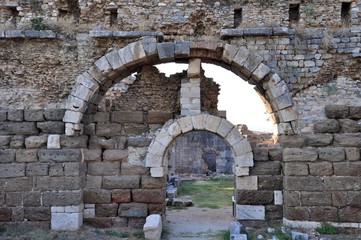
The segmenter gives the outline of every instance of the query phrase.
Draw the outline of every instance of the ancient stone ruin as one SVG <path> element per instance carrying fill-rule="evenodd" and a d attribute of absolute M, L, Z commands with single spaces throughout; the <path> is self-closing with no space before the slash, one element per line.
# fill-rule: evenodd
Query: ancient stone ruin
<path fill-rule="evenodd" d="M 54 230 L 77 230 L 84 224 L 100 227 L 143 227 L 146 217 L 155 214 L 165 215 L 165 176 L 173 160 L 169 156 L 168 148 L 190 134 L 215 135 L 223 145 L 217 149 L 205 149 L 200 156 L 205 162 L 194 162 L 191 169 L 202 172 L 202 164 L 216 162 L 211 170 L 232 171 L 235 176 L 236 220 L 251 223 L 270 220 L 279 220 L 290 226 L 314 227 L 325 221 L 344 227 L 361 228 L 361 126 L 360 64 L 361 32 L 361 0 L 294 0 L 191 1 L 179 0 L 126 1 L 96 0 L 2 0 L 0 7 L 0 222 L 24 222 L 47 226 Z M 201 62 L 220 66 L 234 73 L 252 85 L 264 102 L 274 124 L 274 144 L 262 143 L 260 139 L 249 136 L 224 118 L 217 108 L 218 85 L 205 77 L 201 68 Z M 188 71 L 167 77 L 153 65 L 170 62 L 189 63 Z M 218 162 L 214 159 L 222 154 L 224 161 Z"/>

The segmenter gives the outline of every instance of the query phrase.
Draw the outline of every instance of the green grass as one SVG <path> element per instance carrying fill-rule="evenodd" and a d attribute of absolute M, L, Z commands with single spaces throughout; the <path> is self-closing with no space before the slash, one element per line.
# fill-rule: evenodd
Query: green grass
<path fill-rule="evenodd" d="M 315 230 L 321 234 L 326 234 L 328 235 L 337 234 L 337 230 L 334 226 L 329 223 L 324 222 L 320 224 L 322 225 L 321 226 L 316 228 Z"/>
<path fill-rule="evenodd" d="M 203 181 L 189 182 L 181 182 L 180 188 L 178 190 L 178 197 L 190 198 L 196 206 L 203 208 L 210 208 L 215 209 L 233 205 L 232 204 L 231 197 L 233 194 L 233 180 L 218 179 L 216 180 Z"/>

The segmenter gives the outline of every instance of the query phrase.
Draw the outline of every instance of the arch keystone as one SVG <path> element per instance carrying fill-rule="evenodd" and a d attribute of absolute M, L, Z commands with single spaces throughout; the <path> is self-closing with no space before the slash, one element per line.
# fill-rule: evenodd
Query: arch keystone
<path fill-rule="evenodd" d="M 182 133 L 185 133 L 190 131 L 193 130 L 192 117 L 190 116 L 187 116 L 183 117 L 179 119 L 178 120 L 179 125 L 181 129 Z"/>
<path fill-rule="evenodd" d="M 221 118 L 210 115 L 208 115 L 206 121 L 205 125 L 205 129 L 211 132 L 212 132 L 216 133 L 219 126 L 221 122 Z"/>
<path fill-rule="evenodd" d="M 203 114 L 199 115 L 192 116 L 192 123 L 195 130 L 205 130 L 205 122 L 207 115 Z"/>

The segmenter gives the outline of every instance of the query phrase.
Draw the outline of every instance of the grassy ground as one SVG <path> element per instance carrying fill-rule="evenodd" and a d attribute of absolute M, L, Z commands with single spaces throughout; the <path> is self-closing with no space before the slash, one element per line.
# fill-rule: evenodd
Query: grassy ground
<path fill-rule="evenodd" d="M 206 208 L 214 208 L 212 209 L 220 208 L 233 205 L 232 204 L 231 198 L 233 194 L 233 180 L 223 179 L 218 179 L 214 180 L 205 181 L 187 182 L 181 182 L 181 186 L 178 190 L 178 197 L 185 198 L 191 198 L 194 204 L 199 207 Z"/>

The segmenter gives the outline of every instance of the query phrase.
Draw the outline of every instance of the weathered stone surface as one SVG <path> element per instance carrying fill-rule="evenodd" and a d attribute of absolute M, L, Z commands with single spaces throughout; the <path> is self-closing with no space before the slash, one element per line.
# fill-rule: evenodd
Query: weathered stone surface
<path fill-rule="evenodd" d="M 281 136 L 280 136 L 279 140 L 283 147 L 288 148 L 301 148 L 305 146 L 305 137 L 296 135 L 283 135 Z"/>
<path fill-rule="evenodd" d="M 102 159 L 102 150 L 100 149 L 82 149 L 82 154 L 84 157 L 84 161 L 89 162 L 98 161 L 99 163 Z"/>
<path fill-rule="evenodd" d="M 236 177 L 236 189 L 239 190 L 257 190 L 258 188 L 258 180 L 257 176 L 246 176 L 242 177 Z"/>
<path fill-rule="evenodd" d="M 36 135 L 38 134 L 38 130 L 36 127 L 36 123 L 34 122 L 5 122 L 1 123 L 0 121 L 0 134 L 3 135 Z"/>
<path fill-rule="evenodd" d="M 80 148 L 87 148 L 88 142 L 88 136 L 74 136 L 76 137 L 62 135 L 60 138 L 60 141 L 62 148 L 71 148 L 75 149 Z"/>
<path fill-rule="evenodd" d="M 175 56 L 175 44 L 171 42 L 165 42 L 163 43 L 158 43 L 157 45 L 158 55 L 160 60 L 164 62 L 168 62 L 174 60 Z"/>
<path fill-rule="evenodd" d="M 264 206 L 252 205 L 236 205 L 236 219 L 239 220 L 265 220 L 265 208 Z"/>
<path fill-rule="evenodd" d="M 0 179 L 0 190 L 3 191 L 9 192 L 18 191 L 27 191 L 31 190 L 33 186 L 32 179 L 33 178 L 24 177 L 20 177 L 18 178 Z"/>
<path fill-rule="evenodd" d="M 12 177 L 12 178 L 16 177 L 20 177 L 25 176 L 25 164 L 21 163 L 12 163 L 8 164 L 1 164 L 0 173 L 0 178 L 7 178 Z"/>
<path fill-rule="evenodd" d="M 90 175 L 101 176 L 105 176 L 116 175 L 120 173 L 120 163 L 118 162 L 96 162 L 92 163 L 89 163 L 88 165 L 88 169 L 87 173 Z"/>
<path fill-rule="evenodd" d="M 9 149 L 3 149 L 5 150 L 0 150 L 0 163 L 7 163 L 14 162 L 15 158 L 15 152 L 16 154 L 15 150 Z"/>
<path fill-rule="evenodd" d="M 123 203 L 119 205 L 119 209 L 118 214 L 120 217 L 135 217 L 139 218 L 142 217 L 146 217 L 148 214 L 148 209 L 147 204 L 141 203 Z"/>
<path fill-rule="evenodd" d="M 27 207 L 29 208 L 25 208 L 24 215 L 24 217 L 30 221 L 46 221 L 50 220 L 51 215 L 50 217 L 51 212 L 50 211 L 50 207 Z"/>
<path fill-rule="evenodd" d="M 38 148 L 42 148 L 46 146 L 47 142 L 48 135 L 41 135 L 39 136 L 31 136 L 26 138 L 25 141 L 25 145 L 27 149 Z"/>
<path fill-rule="evenodd" d="M 349 109 L 347 106 L 341 105 L 327 105 L 325 108 L 325 112 L 327 117 L 331 119 L 347 118 L 349 114 Z"/>
<path fill-rule="evenodd" d="M 337 176 L 361 176 L 361 163 L 359 162 L 341 162 L 339 163 L 335 163 L 333 164 L 334 170 L 334 174 Z"/>
<path fill-rule="evenodd" d="M 128 140 L 128 146 L 135 147 L 148 147 L 150 144 L 152 139 L 151 139 L 147 137 L 140 137 L 136 136 L 138 137 L 129 137 Z"/>
<path fill-rule="evenodd" d="M 339 132 L 342 133 L 356 133 L 360 131 L 361 129 L 361 128 L 357 121 L 349 119 L 338 119 L 339 125 L 340 125 L 340 129 Z"/>
<path fill-rule="evenodd" d="M 38 153 L 38 157 L 40 162 L 80 162 L 82 159 L 81 151 L 78 149 L 72 149 L 50 150 L 40 149 Z"/>
<path fill-rule="evenodd" d="M 338 191 L 344 191 L 346 190 L 357 191 L 361 190 L 361 177 L 355 177 L 349 176 L 351 177 L 337 176 L 334 176 L 330 177 L 326 177 L 324 178 L 325 190 Z"/>
<path fill-rule="evenodd" d="M 328 162 L 316 162 L 312 163 L 309 163 L 309 171 L 311 175 L 316 176 L 329 176 L 333 175 L 333 170 L 332 163 Z"/>
<path fill-rule="evenodd" d="M 61 163 L 50 163 L 49 168 L 49 176 L 62 176 L 63 174 L 63 164 Z"/>
<path fill-rule="evenodd" d="M 322 147 L 331 145 L 333 140 L 333 135 L 331 134 L 313 134 L 311 135 L 307 135 L 306 138 L 306 145 L 310 147 Z"/>
<path fill-rule="evenodd" d="M 111 198 L 111 192 L 106 190 L 98 189 L 91 190 L 87 189 L 85 190 L 84 191 L 84 203 L 87 204 L 91 204 L 106 203 L 110 203 L 112 199 Z"/>
<path fill-rule="evenodd" d="M 24 117 L 25 121 L 30 121 L 39 122 L 44 121 L 43 110 L 41 109 L 34 109 L 30 110 L 25 110 L 24 113 Z"/>
<path fill-rule="evenodd" d="M 313 177 L 307 176 L 309 177 L 303 176 L 285 176 L 284 179 L 284 186 L 285 190 L 289 190 L 302 191 L 302 190 L 307 191 L 319 191 L 324 189 L 324 185 L 323 180 L 321 177 Z"/>
<path fill-rule="evenodd" d="M 282 155 L 282 153 L 283 149 L 281 148 L 268 148 L 269 160 L 274 161 L 281 161 L 283 160 Z"/>
<path fill-rule="evenodd" d="M 24 147 L 24 136 L 13 136 L 10 143 L 10 148 L 15 149 L 23 149 Z"/>
<path fill-rule="evenodd" d="M 65 114 L 65 109 L 45 109 L 44 112 L 45 119 L 48 121 L 62 121 Z"/>
<path fill-rule="evenodd" d="M 296 206 L 300 206 L 301 202 L 300 199 L 301 195 L 300 192 L 294 191 L 284 191 L 284 202 L 285 206 L 290 206 L 288 207 Z"/>
<path fill-rule="evenodd" d="M 344 147 L 361 147 L 361 133 L 346 133 L 342 134 L 334 134 L 334 146 L 339 147 L 337 146 Z"/>
<path fill-rule="evenodd" d="M 126 161 L 128 157 L 128 151 L 126 150 L 105 150 L 103 153 L 103 161 L 117 161 L 121 162 L 122 161 Z"/>
<path fill-rule="evenodd" d="M 97 217 L 113 217 L 117 216 L 118 206 L 119 205 L 115 203 L 112 203 L 108 204 L 96 204 L 95 209 L 96 218 Z"/>
<path fill-rule="evenodd" d="M 139 124 L 126 124 L 124 127 L 124 132 L 129 135 L 140 135 L 145 134 L 149 131 L 149 127 L 147 125 Z"/>
<path fill-rule="evenodd" d="M 26 175 L 29 176 L 43 176 L 48 175 L 49 165 L 49 163 L 28 163 L 26 167 Z"/>
<path fill-rule="evenodd" d="M 0 145 L 1 147 L 5 147 L 9 145 L 12 137 L 10 136 L 0 136 Z"/>
<path fill-rule="evenodd" d="M 315 133 L 334 133 L 338 132 L 340 128 L 339 123 L 337 120 L 333 119 L 328 119 L 318 122 L 315 123 L 314 128 Z"/>
<path fill-rule="evenodd" d="M 259 162 L 255 164 L 255 166 L 250 169 L 250 175 L 279 175 L 281 172 L 281 166 L 280 162 L 276 161 L 271 161 L 273 162 Z"/>
<path fill-rule="evenodd" d="M 316 161 L 318 157 L 318 154 L 316 150 L 312 149 L 308 149 L 290 148 L 285 148 L 283 151 L 283 160 L 286 162 L 290 162 L 305 161 L 307 162 Z"/>
<path fill-rule="evenodd" d="M 361 106 L 349 106 L 349 118 L 354 119 L 361 119 Z"/>
<path fill-rule="evenodd" d="M 144 166 L 140 166 L 134 165 L 130 163 L 126 162 L 123 162 L 121 168 L 121 174 L 124 175 L 149 175 L 150 170 Z"/>
<path fill-rule="evenodd" d="M 356 161 L 360 160 L 360 148 L 345 148 L 346 159 L 350 161 Z"/>
<path fill-rule="evenodd" d="M 150 215 L 146 218 L 146 222 L 143 228 L 144 234 L 145 234 L 145 238 L 151 240 L 158 240 L 161 238 L 162 230 L 162 223 L 161 216 L 159 215 L 151 214 L 153 215 Z"/>
<path fill-rule="evenodd" d="M 122 189 L 135 188 L 139 188 L 140 184 L 140 178 L 136 176 L 107 176 L 103 178 L 103 185 L 104 189 Z"/>
<path fill-rule="evenodd" d="M 146 189 L 160 189 L 164 187 L 165 185 L 165 178 L 155 178 L 148 176 L 142 176 L 141 181 L 141 188 Z"/>
<path fill-rule="evenodd" d="M 84 220 L 84 224 L 97 228 L 111 228 L 113 223 L 112 222 L 112 218 L 85 218 Z"/>
<path fill-rule="evenodd" d="M 21 206 L 22 204 L 22 193 L 16 192 L 11 192 L 6 194 L 6 206 L 10 207 L 14 207 Z"/>
<path fill-rule="evenodd" d="M 108 138 L 103 137 L 91 136 L 89 140 L 89 149 L 99 148 L 99 149 L 103 148 L 104 149 L 115 149 L 116 145 L 116 140 L 113 138 L 108 139 Z"/>
<path fill-rule="evenodd" d="M 261 190 L 278 190 L 283 189 L 283 180 L 282 176 L 258 176 L 258 189 Z"/>
<path fill-rule="evenodd" d="M 0 208 L 0 221 L 11 221 L 12 217 L 12 213 L 10 208 L 7 208 L 4 207 Z"/>
<path fill-rule="evenodd" d="M 168 112 L 152 111 L 148 111 L 146 121 L 149 124 L 163 124 L 170 119 L 173 119 L 173 114 L 172 112 Z"/>
<path fill-rule="evenodd" d="M 20 122 L 24 120 L 24 110 L 18 109 L 10 109 L 9 111 L 8 109 L 7 116 L 7 120 L 11 121 Z"/>
<path fill-rule="evenodd" d="M 117 136 L 121 135 L 123 129 L 123 125 L 122 124 L 112 123 L 98 123 L 96 126 L 96 135 L 102 137 L 100 136 L 110 137 Z"/>
<path fill-rule="evenodd" d="M 117 190 L 113 190 L 111 194 L 111 198 L 112 202 L 119 203 L 127 203 L 131 201 L 131 193 L 130 189 L 115 189 Z"/>
<path fill-rule="evenodd" d="M 65 124 L 62 122 L 38 122 L 37 125 L 37 129 L 38 127 L 41 131 L 43 133 L 48 134 L 46 133 L 55 134 L 64 134 L 65 130 Z"/>
<path fill-rule="evenodd" d="M 285 207 L 284 210 L 284 217 L 290 220 L 309 220 L 309 212 L 307 207 Z"/>
<path fill-rule="evenodd" d="M 253 149 L 254 159 L 256 161 L 265 161 L 269 160 L 268 152 L 268 148 L 264 147 L 257 147 Z"/>
<path fill-rule="evenodd" d="M 25 192 L 23 195 L 23 203 L 24 207 L 37 207 L 41 206 L 41 192 Z"/>
<path fill-rule="evenodd" d="M 237 193 L 236 198 L 236 202 L 237 204 L 248 205 L 262 205 L 273 204 L 274 197 L 273 196 L 274 192 L 273 191 L 259 190 L 238 190 Z"/>
<path fill-rule="evenodd" d="M 100 189 L 102 184 L 102 176 L 97 176 L 87 175 L 86 178 L 86 188 L 89 189 Z"/>
<path fill-rule="evenodd" d="M 71 162 L 65 162 L 67 163 L 63 163 L 64 169 L 64 176 L 81 176 L 79 177 L 85 176 L 86 169 L 86 165 L 85 163 Z"/>
<path fill-rule="evenodd" d="M 77 190 L 82 188 L 83 186 L 83 180 L 79 177 L 55 177 L 45 176 L 41 176 L 36 178 L 35 185 L 35 190 Z"/>
<path fill-rule="evenodd" d="M 44 206 L 65 206 L 78 205 L 82 203 L 83 201 L 83 196 L 82 191 L 51 191 L 49 192 L 44 192 L 42 196 L 42 202 Z"/>
<path fill-rule="evenodd" d="M 330 161 L 332 162 L 341 161 L 345 160 L 345 153 L 344 148 L 337 147 L 335 148 L 320 148 L 318 149 L 319 155 L 319 159 L 322 160 Z"/>
<path fill-rule="evenodd" d="M 166 197 L 165 190 L 163 189 L 133 189 L 132 192 L 132 197 L 134 202 L 145 203 L 163 203 Z"/>
<path fill-rule="evenodd" d="M 144 116 L 143 112 L 137 111 L 132 112 L 120 111 L 114 111 L 111 116 L 111 121 L 114 123 L 143 123 L 144 121 Z"/>
<path fill-rule="evenodd" d="M 332 202 L 331 197 L 331 193 L 329 192 L 301 192 L 301 202 L 302 206 L 330 206 Z"/>
<path fill-rule="evenodd" d="M 361 209 L 358 207 L 357 207 L 348 206 L 344 208 L 340 208 L 338 211 L 338 216 L 340 221 L 345 222 L 358 222 L 361 217 Z"/>
<path fill-rule="evenodd" d="M 308 165 L 305 163 L 285 163 L 284 168 L 284 174 L 287 176 L 304 176 L 309 174 L 308 169 Z"/>

